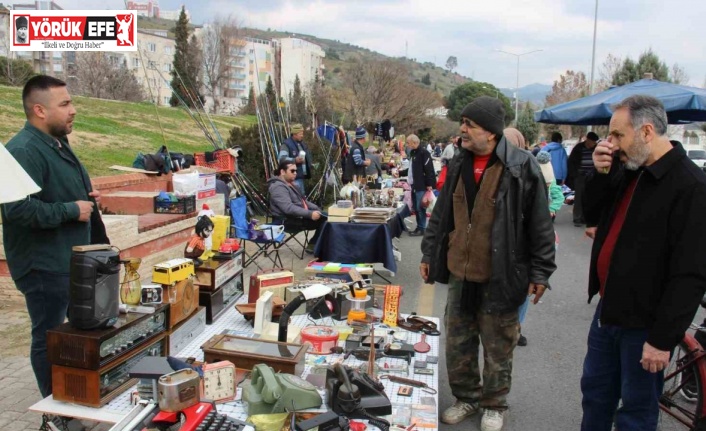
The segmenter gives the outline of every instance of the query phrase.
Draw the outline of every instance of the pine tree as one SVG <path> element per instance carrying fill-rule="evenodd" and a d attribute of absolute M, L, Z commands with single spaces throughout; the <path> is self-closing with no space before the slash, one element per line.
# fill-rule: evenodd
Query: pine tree
<path fill-rule="evenodd" d="M 200 90 L 201 78 L 200 80 L 201 60 L 200 50 L 198 43 L 194 43 L 195 38 L 192 38 L 192 43 L 189 42 L 189 22 L 185 12 L 184 6 L 183 5 L 175 30 L 175 51 L 173 65 L 171 74 L 172 76 L 171 85 L 173 92 L 170 101 L 170 106 L 178 106 L 181 98 L 185 104 L 191 108 L 195 108 L 198 104 L 197 100 L 201 99 Z"/>
<path fill-rule="evenodd" d="M 428 73 L 422 77 L 421 82 L 422 83 L 426 85 L 431 85 L 431 78 L 429 73 Z"/>
<path fill-rule="evenodd" d="M 527 145 L 532 146 L 536 141 L 539 135 L 540 125 L 534 121 L 534 113 L 531 106 L 528 102 L 520 114 L 518 120 L 517 128 L 525 138 Z"/>
<path fill-rule="evenodd" d="M 274 89 L 272 81 L 268 74 L 268 79 L 266 85 L 265 93 L 267 100 L 267 104 L 273 119 L 278 120 L 277 98 Z"/>
<path fill-rule="evenodd" d="M 246 105 L 242 108 L 240 113 L 243 115 L 256 115 L 255 94 L 254 90 L 254 86 L 251 85 L 250 88 L 248 97 Z"/>
<path fill-rule="evenodd" d="M 307 124 L 307 117 L 306 104 L 304 96 L 301 89 L 301 83 L 298 75 L 296 75 L 293 87 L 293 91 L 290 100 L 290 109 L 291 121 L 294 123 Z"/>

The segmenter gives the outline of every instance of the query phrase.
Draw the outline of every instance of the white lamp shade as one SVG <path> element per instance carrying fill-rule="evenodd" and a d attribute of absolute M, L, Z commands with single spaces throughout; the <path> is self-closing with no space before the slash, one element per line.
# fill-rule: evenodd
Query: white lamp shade
<path fill-rule="evenodd" d="M 7 203 L 21 200 L 31 194 L 39 192 L 41 189 L 25 171 L 22 167 L 6 149 L 4 145 L 0 144 L 0 203 Z"/>

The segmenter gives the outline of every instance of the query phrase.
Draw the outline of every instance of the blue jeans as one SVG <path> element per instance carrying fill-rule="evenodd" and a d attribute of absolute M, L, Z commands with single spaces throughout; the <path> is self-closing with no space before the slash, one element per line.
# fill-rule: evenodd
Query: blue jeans
<path fill-rule="evenodd" d="M 584 363 L 583 375 L 581 381 L 583 417 L 581 431 L 611 431 L 615 420 L 616 429 L 620 431 L 654 431 L 657 427 L 659 409 L 658 401 L 663 389 L 663 372 L 653 373 L 643 370 L 641 362 L 643 346 L 647 338 L 647 329 L 628 329 L 610 325 L 599 325 L 601 303 L 599 303 L 588 335 L 588 349 Z M 618 410 L 618 403 L 622 398 L 622 405 Z"/>
<path fill-rule="evenodd" d="M 302 179 L 296 179 L 294 182 L 294 183 L 299 189 L 303 196 L 306 198 L 305 186 L 304 181 L 306 180 Z"/>
<path fill-rule="evenodd" d="M 412 196 L 416 213 L 416 217 L 417 229 L 423 231 L 425 230 L 427 222 L 426 209 L 421 207 L 421 203 L 426 190 L 421 191 L 415 191 Z"/>
<path fill-rule="evenodd" d="M 69 274 L 59 274 L 33 270 L 26 275 L 15 281 L 16 288 L 24 295 L 32 325 L 31 332 L 32 338 L 30 356 L 31 363 L 42 397 L 46 397 L 52 393 L 51 365 L 48 360 L 46 335 L 47 331 L 63 323 L 67 315 L 69 300 Z"/>

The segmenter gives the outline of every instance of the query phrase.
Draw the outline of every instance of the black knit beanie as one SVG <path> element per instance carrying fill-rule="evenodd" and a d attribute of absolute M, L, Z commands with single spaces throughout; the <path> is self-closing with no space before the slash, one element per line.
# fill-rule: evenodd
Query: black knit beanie
<path fill-rule="evenodd" d="M 464 107 L 460 115 L 474 122 L 487 131 L 496 135 L 501 136 L 505 127 L 504 117 L 505 113 L 502 103 L 499 99 L 487 96 L 482 96 L 476 98 Z"/>

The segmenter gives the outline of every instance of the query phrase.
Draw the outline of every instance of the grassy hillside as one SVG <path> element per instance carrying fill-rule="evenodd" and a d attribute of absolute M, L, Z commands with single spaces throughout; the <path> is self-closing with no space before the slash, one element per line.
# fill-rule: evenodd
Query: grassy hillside
<path fill-rule="evenodd" d="M 189 153 L 208 151 L 213 148 L 196 123 L 184 110 L 178 108 L 158 107 L 148 103 L 131 103 L 81 97 L 73 97 L 77 112 L 73 132 L 69 137 L 72 146 L 92 176 L 111 175 L 119 172 L 107 168 L 113 164 L 131 166 L 137 152 L 155 153 L 165 142 L 170 151 Z M 25 122 L 25 116 L 21 104 L 21 88 L 0 86 L 0 141 L 5 143 L 21 129 Z M 255 117 L 232 117 L 214 116 L 213 120 L 224 141 L 228 138 L 231 129 L 235 126 L 246 126 L 256 123 Z"/>

